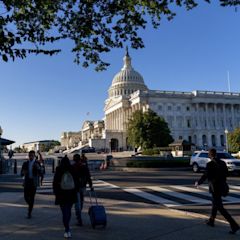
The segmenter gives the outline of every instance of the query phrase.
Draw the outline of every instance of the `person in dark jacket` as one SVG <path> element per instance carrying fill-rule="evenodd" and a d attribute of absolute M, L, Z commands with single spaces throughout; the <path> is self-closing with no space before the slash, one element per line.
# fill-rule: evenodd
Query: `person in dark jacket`
<path fill-rule="evenodd" d="M 55 204 L 60 206 L 62 212 L 63 220 L 63 224 L 65 228 L 64 238 L 71 238 L 70 226 L 69 225 L 71 218 L 71 212 L 72 206 L 76 201 L 77 203 L 77 194 L 78 184 L 76 176 L 72 165 L 71 165 L 69 160 L 67 156 L 66 156 L 62 158 L 62 159 L 59 166 L 56 169 L 53 182 L 53 189 L 55 196 Z"/>
<path fill-rule="evenodd" d="M 217 156 L 216 149 L 210 149 L 209 152 L 209 157 L 211 161 L 207 163 L 206 170 L 205 172 L 199 180 L 195 184 L 196 187 L 201 184 L 207 179 L 209 184 L 209 191 L 212 195 L 212 208 L 211 215 L 209 219 L 206 223 L 208 225 L 214 227 L 214 222 L 217 215 L 217 211 L 219 211 L 229 223 L 231 227 L 231 231 L 228 233 L 233 234 L 234 234 L 239 230 L 239 226 L 224 207 L 222 201 L 222 196 L 226 195 L 226 188 L 228 187 L 226 181 L 228 174 L 228 170 L 226 165 L 224 161 L 220 160 Z"/>
<path fill-rule="evenodd" d="M 83 207 L 84 200 L 84 196 L 86 189 L 86 185 L 88 184 L 92 192 L 93 190 L 93 186 L 90 173 L 86 160 L 86 158 L 81 158 L 79 154 L 75 154 L 73 157 L 73 159 L 75 163 L 73 164 L 74 170 L 78 180 L 79 187 L 77 195 L 78 196 L 78 200 L 75 204 L 75 211 L 79 227 L 80 226 L 82 226 L 82 219 L 81 214 Z"/>
<path fill-rule="evenodd" d="M 38 185 L 38 181 L 40 172 L 40 166 L 36 159 L 35 151 L 30 151 L 28 155 L 29 159 L 29 160 L 24 162 L 22 166 L 21 172 L 21 176 L 24 177 L 24 184 L 23 182 L 24 190 L 24 196 L 25 200 L 28 205 L 28 211 L 27 218 L 31 219 L 30 218 L 32 217 L 32 213 L 36 191 Z"/>

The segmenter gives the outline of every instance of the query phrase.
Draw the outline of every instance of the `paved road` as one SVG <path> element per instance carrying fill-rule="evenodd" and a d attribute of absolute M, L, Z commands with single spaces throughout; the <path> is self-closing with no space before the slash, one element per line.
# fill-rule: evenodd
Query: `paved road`
<path fill-rule="evenodd" d="M 218 221 L 217 229 L 206 228 L 202 222 L 208 216 L 210 209 L 210 200 L 206 185 L 199 189 L 194 188 L 193 183 L 201 176 L 188 171 L 170 171 L 162 170 L 157 172 L 126 172 L 106 171 L 93 173 L 94 185 L 99 197 L 99 201 L 106 206 L 108 213 L 110 225 L 105 232 L 92 231 L 88 223 L 87 214 L 84 214 L 84 221 L 87 225 L 79 232 L 77 228 L 73 228 L 75 234 L 82 239 L 124 239 L 128 240 L 130 239 L 127 233 L 131 233 L 131 239 L 142 239 L 146 240 L 153 239 L 182 239 L 186 240 L 201 239 L 219 239 L 223 240 L 228 239 L 227 231 L 229 226 L 225 224 L 223 228 Z M 0 187 L 1 211 L 5 211 L 6 221 L 9 223 L 8 228 L 4 227 L 5 220 L 0 220 L 2 226 L 0 226 L 0 238 L 11 240 L 16 239 L 31 239 L 34 234 L 38 233 L 39 239 L 45 239 L 47 235 L 49 239 L 59 239 L 62 233 L 62 229 L 59 212 L 53 204 L 54 200 L 52 193 L 52 174 L 48 173 L 45 179 L 43 187 L 39 188 L 36 202 L 35 217 L 32 222 L 33 226 L 33 231 L 28 233 L 24 230 L 28 223 L 22 218 L 25 211 L 25 204 L 23 200 L 22 188 L 21 184 L 22 180 L 19 176 L 5 175 L 0 175 Z M 240 177 L 232 177 L 228 180 L 231 186 L 232 192 L 226 200 L 227 206 L 240 224 Z M 174 210 L 184 210 L 185 214 L 174 212 Z M 52 232 L 46 230 L 46 220 Z M 87 198 L 85 210 L 89 204 L 89 200 Z M 9 205 L 9 209 L 4 207 Z M 155 221 L 159 224 L 154 225 Z M 18 216 L 17 221 L 15 215 Z"/>
<path fill-rule="evenodd" d="M 199 178 L 201 174 L 192 173 L 191 171 L 182 170 L 174 171 L 161 170 L 156 172 L 133 172 L 111 171 L 97 171 L 93 172 L 94 185 L 100 199 L 107 199 L 122 200 L 130 202 L 141 202 L 149 204 L 157 204 L 161 207 L 164 207 L 198 213 L 208 214 L 211 204 L 211 197 L 208 192 L 208 186 L 205 184 L 197 189 L 194 186 L 194 182 Z M 230 193 L 228 197 L 224 198 L 224 202 L 234 215 L 240 216 L 240 177 L 229 177 Z M 22 179 L 19 177 L 7 176 L 0 176 L 0 192 L 8 191 L 6 192 L 22 191 L 22 187 L 21 185 Z M 50 174 L 44 179 L 44 186 L 38 189 L 38 194 L 52 194 L 52 175 Z"/>

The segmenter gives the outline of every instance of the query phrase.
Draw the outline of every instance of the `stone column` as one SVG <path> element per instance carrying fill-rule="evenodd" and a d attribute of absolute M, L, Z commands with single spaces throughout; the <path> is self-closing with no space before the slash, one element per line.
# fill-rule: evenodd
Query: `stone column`
<path fill-rule="evenodd" d="M 111 128 L 110 128 L 112 131 L 113 127 L 113 112 L 111 112 L 110 115 L 111 124 Z"/>
<path fill-rule="evenodd" d="M 220 128 L 218 127 L 218 123 L 217 110 L 217 104 L 214 104 L 214 115 L 215 125 L 215 129 L 216 129 Z"/>
<path fill-rule="evenodd" d="M 117 129 L 119 132 L 120 128 L 120 112 L 118 108 L 117 113 Z"/>
<path fill-rule="evenodd" d="M 227 105 L 223 104 L 223 111 L 224 125 L 224 129 L 228 128 L 227 127 L 227 122 L 226 115 L 226 111 L 225 106 Z"/>
<path fill-rule="evenodd" d="M 196 135 L 197 135 L 197 138 L 198 146 L 202 146 L 201 147 L 203 146 L 202 136 L 203 135 L 198 132 Z"/>
<path fill-rule="evenodd" d="M 232 105 L 231 103 L 231 111 L 232 125 L 232 129 L 235 129 L 236 126 L 235 121 L 234 106 L 233 103 Z"/>
<path fill-rule="evenodd" d="M 114 128 L 115 123 L 114 120 L 114 112 L 112 112 L 112 131 Z"/>
<path fill-rule="evenodd" d="M 217 147 L 221 147 L 220 139 L 220 135 L 217 131 L 216 133 L 215 136 L 216 145 Z"/>
<path fill-rule="evenodd" d="M 209 128 L 208 115 L 208 103 L 205 103 L 205 121 L 204 125 L 207 126 L 204 128 L 208 129 Z"/>
<path fill-rule="evenodd" d="M 208 147 L 212 147 L 212 137 L 211 139 L 212 133 L 210 132 L 208 132 L 206 138 L 207 136 L 207 141 Z"/>

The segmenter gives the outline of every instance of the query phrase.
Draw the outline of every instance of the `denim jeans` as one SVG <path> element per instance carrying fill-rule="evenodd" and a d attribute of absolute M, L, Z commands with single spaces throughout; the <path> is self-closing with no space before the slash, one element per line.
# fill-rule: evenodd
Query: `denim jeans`
<path fill-rule="evenodd" d="M 65 232 L 69 232 L 70 231 L 69 222 L 70 224 L 71 215 L 72 203 L 65 203 L 67 204 L 60 205 L 61 211 L 62 211 L 63 223 L 65 228 Z"/>
<path fill-rule="evenodd" d="M 87 188 L 80 188 L 78 192 L 77 193 L 77 202 L 75 204 L 75 210 L 76 216 L 78 221 L 82 221 L 81 214 L 83 207 L 84 199 L 85 189 Z"/>

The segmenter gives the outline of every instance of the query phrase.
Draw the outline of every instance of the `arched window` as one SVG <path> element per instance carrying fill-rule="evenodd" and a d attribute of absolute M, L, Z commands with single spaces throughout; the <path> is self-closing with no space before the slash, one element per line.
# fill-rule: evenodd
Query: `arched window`
<path fill-rule="evenodd" d="M 224 146 L 224 135 L 220 135 L 220 140 L 221 146 Z"/>
<path fill-rule="evenodd" d="M 203 146 L 207 146 L 208 145 L 207 140 L 207 139 L 206 135 L 202 135 L 202 144 Z"/>
<path fill-rule="evenodd" d="M 215 148 L 216 144 L 216 139 L 215 135 L 212 135 L 211 138 L 212 142 L 212 146 L 214 146 Z"/>

